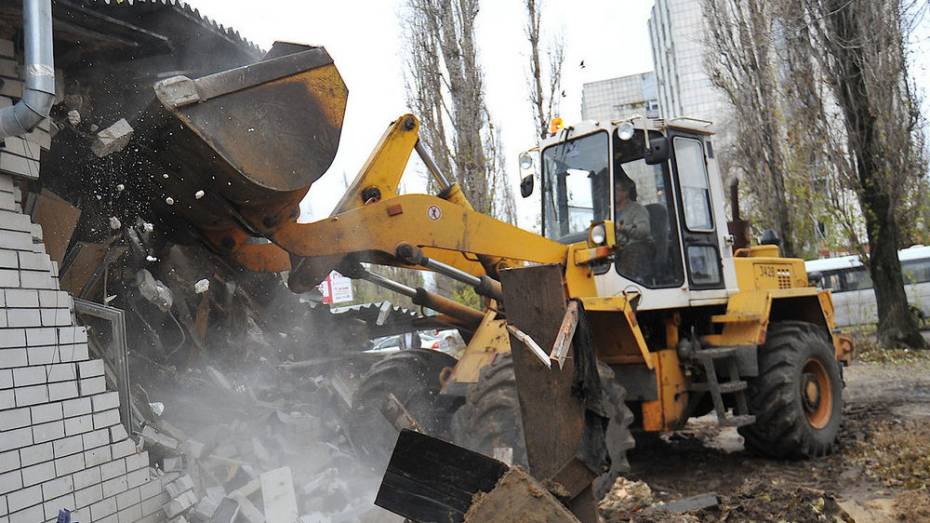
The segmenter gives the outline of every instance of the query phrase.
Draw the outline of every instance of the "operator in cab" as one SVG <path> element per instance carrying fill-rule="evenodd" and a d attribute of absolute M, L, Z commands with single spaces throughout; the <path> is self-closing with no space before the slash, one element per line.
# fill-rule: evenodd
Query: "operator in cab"
<path fill-rule="evenodd" d="M 649 273 L 650 261 L 652 257 L 653 241 L 648 211 L 637 201 L 636 183 L 621 171 L 615 189 L 615 223 L 618 251 L 616 263 L 620 273 L 635 280 L 640 280 Z"/>

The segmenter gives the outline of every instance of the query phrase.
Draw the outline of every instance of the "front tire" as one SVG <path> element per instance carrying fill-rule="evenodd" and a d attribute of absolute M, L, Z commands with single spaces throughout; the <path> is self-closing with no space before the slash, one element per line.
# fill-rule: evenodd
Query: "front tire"
<path fill-rule="evenodd" d="M 408 349 L 394 354 L 374 364 L 365 375 L 353 398 L 352 412 L 348 427 L 349 436 L 359 453 L 376 469 L 387 464 L 399 433 L 380 411 L 389 394 L 394 394 L 414 418 L 426 434 L 442 437 L 446 435 L 451 415 L 437 400 L 442 385 L 440 376 L 444 369 L 454 367 L 456 363 L 455 358 L 439 351 L 424 349 Z"/>
<path fill-rule="evenodd" d="M 766 342 L 759 352 L 759 376 L 750 380 L 747 392 L 750 414 L 757 416 L 754 424 L 738 428 L 744 438 L 747 448 L 759 454 L 778 459 L 822 457 L 834 451 L 842 416 L 842 380 L 839 365 L 835 358 L 834 351 L 824 330 L 811 323 L 796 321 L 785 321 L 772 324 L 769 328 Z"/>
<path fill-rule="evenodd" d="M 465 404 L 454 414 L 452 424 L 453 440 L 459 445 L 469 449 L 514 465 L 527 466 L 527 460 L 521 416 L 512 357 L 510 353 L 499 353 L 493 362 L 480 370 L 478 382 L 469 386 Z"/>
<path fill-rule="evenodd" d="M 510 354 L 499 354 L 491 364 L 481 370 L 478 382 L 470 387 L 465 404 L 455 413 L 452 424 L 454 441 L 464 447 L 498 459 L 509 458 L 512 465 L 527 466 L 526 450 L 512 358 Z M 611 461 L 611 469 L 594 480 L 594 491 L 599 499 L 608 491 L 617 477 L 629 471 L 627 453 L 636 444 L 629 429 L 634 415 L 625 402 L 625 389 L 615 378 L 613 371 L 605 364 L 598 362 L 598 369 L 609 417 L 606 442 Z"/>
<path fill-rule="evenodd" d="M 611 461 L 610 469 L 594 480 L 594 492 L 597 500 L 603 498 L 612 487 L 617 478 L 630 471 L 630 465 L 628 459 L 628 452 L 636 446 L 636 441 L 631 433 L 630 426 L 635 418 L 632 411 L 625 402 L 626 390 L 616 379 L 615 374 L 611 368 L 602 362 L 598 362 L 598 368 L 605 400 L 608 409 L 609 421 L 606 436 L 606 442 Z"/>

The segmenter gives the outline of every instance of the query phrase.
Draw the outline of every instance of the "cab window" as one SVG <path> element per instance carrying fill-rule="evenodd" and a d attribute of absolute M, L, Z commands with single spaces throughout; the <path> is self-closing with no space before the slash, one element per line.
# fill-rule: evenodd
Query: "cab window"
<path fill-rule="evenodd" d="M 671 189 L 670 175 L 667 164 L 647 165 L 644 158 L 645 147 L 643 131 L 638 131 L 628 140 L 622 140 L 614 133 L 614 220 L 618 245 L 615 257 L 617 271 L 624 277 L 649 287 L 665 287 L 680 286 L 683 282 L 683 274 L 674 201 Z M 658 138 L 660 134 L 652 132 L 649 138 Z"/>
<path fill-rule="evenodd" d="M 713 229 L 710 200 L 710 189 L 702 145 L 699 140 L 677 137 L 674 140 L 674 150 L 677 163 L 686 225 L 689 230 L 696 231 L 709 231 Z"/>
<path fill-rule="evenodd" d="M 607 132 L 598 132 L 545 148 L 542 155 L 543 209 L 543 233 L 547 238 L 565 243 L 583 241 L 592 222 L 607 219 L 609 214 L 609 142 Z"/>

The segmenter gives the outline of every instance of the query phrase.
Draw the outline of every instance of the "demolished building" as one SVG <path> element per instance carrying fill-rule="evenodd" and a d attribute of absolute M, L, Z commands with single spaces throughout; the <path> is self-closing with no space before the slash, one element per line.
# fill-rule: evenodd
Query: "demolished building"
<path fill-rule="evenodd" d="M 65 508 L 73 521 L 293 521 L 357 521 L 370 510 L 370 499 L 358 495 L 358 480 L 373 492 L 378 478 L 349 457 L 351 444 L 340 422 L 350 409 L 352 383 L 375 359 L 361 350 L 369 338 L 432 325 L 428 318 L 389 306 L 360 307 L 338 315 L 288 290 L 280 273 L 249 273 L 227 258 L 190 223 L 189 201 L 209 200 L 212 187 L 173 186 L 184 195 L 164 191 L 185 172 L 203 167 L 194 160 L 154 149 L 149 109 L 155 83 L 178 75 L 197 78 L 305 47 L 282 44 L 267 54 L 232 30 L 219 26 L 177 0 L 149 1 L 57 0 L 52 7 L 56 96 L 48 118 L 26 135 L 8 137 L 0 148 L 0 399 L 0 522 L 54 521 Z M 21 1 L 0 1 L 0 105 L 14 105 L 23 95 L 24 45 Z"/>

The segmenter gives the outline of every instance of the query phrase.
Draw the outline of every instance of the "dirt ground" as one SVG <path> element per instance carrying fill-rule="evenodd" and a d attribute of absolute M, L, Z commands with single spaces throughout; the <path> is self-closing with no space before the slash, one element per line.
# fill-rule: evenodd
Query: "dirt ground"
<path fill-rule="evenodd" d="M 733 428 L 719 429 L 711 418 L 694 419 L 685 431 L 665 436 L 648 449 L 640 449 L 631 455 L 632 470 L 626 479 L 646 482 L 656 503 L 712 492 L 724 496 L 720 509 L 708 510 L 681 521 L 854 521 L 859 522 L 930 521 L 930 354 L 894 351 L 889 353 L 871 352 L 845 370 L 844 417 L 838 452 L 826 458 L 812 461 L 772 461 L 754 456 L 743 450 L 741 438 Z M 635 517 L 635 521 L 653 521 L 648 517 Z M 672 520 L 667 514 L 655 521 Z M 609 521 L 624 521 L 623 516 Z"/>

